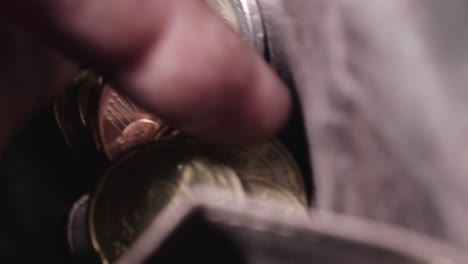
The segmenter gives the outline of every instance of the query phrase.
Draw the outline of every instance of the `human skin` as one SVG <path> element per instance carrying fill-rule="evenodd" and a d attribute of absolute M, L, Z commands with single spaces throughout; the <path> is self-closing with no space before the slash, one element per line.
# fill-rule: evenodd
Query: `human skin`
<path fill-rule="evenodd" d="M 61 92 L 76 71 L 76 65 L 86 65 L 101 73 L 116 86 L 137 102 L 193 136 L 214 143 L 231 143 L 250 142 L 274 135 L 287 119 L 290 107 L 290 96 L 286 88 L 259 56 L 244 43 L 222 19 L 217 17 L 202 1 L 192 0 L 167 1 L 161 0 L 138 0 L 67 1 L 53 0 L 30 1 L 24 0 L 9 0 L 0 2 L 0 30 L 2 34 L 0 72 L 0 120 L 2 127 L 0 134 L 0 152 L 27 121 L 45 105 L 50 104 L 55 96 Z"/>

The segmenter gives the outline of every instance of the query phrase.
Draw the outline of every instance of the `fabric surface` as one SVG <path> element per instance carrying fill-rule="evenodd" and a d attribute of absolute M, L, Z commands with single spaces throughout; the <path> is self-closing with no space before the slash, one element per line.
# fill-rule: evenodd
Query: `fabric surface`
<path fill-rule="evenodd" d="M 468 230 L 465 225 L 468 214 L 467 142 L 468 126 L 467 112 L 468 28 L 468 0 L 431 1 L 423 0 L 306 0 L 284 0 L 276 10 L 278 38 L 283 39 L 284 49 L 302 101 L 316 180 L 318 207 L 325 209 L 390 223 L 418 231 L 468 248 Z"/>

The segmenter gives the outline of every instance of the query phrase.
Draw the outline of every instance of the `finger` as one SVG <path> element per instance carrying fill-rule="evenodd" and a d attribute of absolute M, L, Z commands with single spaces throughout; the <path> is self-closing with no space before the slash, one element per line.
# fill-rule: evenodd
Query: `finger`
<path fill-rule="evenodd" d="M 229 143 L 249 141 L 273 135 L 287 119 L 290 106 L 289 93 L 282 83 L 254 52 L 246 46 L 230 28 L 204 6 L 200 0 L 181 0 L 175 1 L 153 0 L 114 0 L 86 1 L 46 0 L 40 1 L 12 0 L 0 3 L 13 19 L 20 21 L 28 28 L 35 31 L 74 58 L 94 67 L 112 81 L 116 86 L 125 91 L 135 100 L 186 132 L 202 139 L 216 142 Z"/>

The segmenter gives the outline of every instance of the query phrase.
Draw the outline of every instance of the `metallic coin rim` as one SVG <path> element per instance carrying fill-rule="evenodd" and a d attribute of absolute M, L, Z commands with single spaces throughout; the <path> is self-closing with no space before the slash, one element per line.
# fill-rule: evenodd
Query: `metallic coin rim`
<path fill-rule="evenodd" d="M 87 114 L 89 114 L 89 105 L 84 106 L 88 109 L 83 109 L 84 105 L 80 102 L 79 106 L 79 112 L 81 120 L 86 129 L 88 129 L 92 135 L 92 137 L 98 151 L 101 151 L 102 147 L 101 143 L 99 139 L 98 122 L 98 112 L 99 102 L 101 98 L 102 91 L 104 87 L 104 81 L 102 77 L 95 75 L 96 87 L 99 87 L 99 90 L 95 92 L 96 95 L 92 110 L 94 114 L 93 120 L 90 120 Z M 80 97 L 84 94 L 80 93 L 79 96 L 79 100 L 83 98 Z M 90 99 L 88 94 L 88 105 Z"/>
<path fill-rule="evenodd" d="M 70 134 L 65 127 L 65 122 L 71 115 L 75 115 L 80 116 L 80 113 L 74 111 L 79 111 L 78 100 L 77 98 L 71 98 L 73 99 L 71 103 L 76 100 L 76 109 L 72 109 L 74 113 L 70 113 L 62 109 L 66 107 L 68 101 L 70 101 L 70 97 L 75 97 L 75 95 L 79 93 L 75 91 L 77 83 L 80 79 L 85 78 L 86 72 L 80 71 L 74 78 L 70 85 L 67 88 L 67 92 L 56 100 L 53 105 L 56 122 L 59 128 L 66 143 L 69 148 L 73 149 L 73 145 Z M 78 124 L 74 124 L 75 128 L 79 126 Z M 78 120 L 81 121 L 81 119 Z"/>
<path fill-rule="evenodd" d="M 266 50 L 265 43 L 265 32 L 263 22 L 263 18 L 257 0 L 229 0 L 233 8 L 236 15 L 239 29 L 239 34 L 246 39 L 249 44 L 261 55 L 265 55 Z"/>
<path fill-rule="evenodd" d="M 267 52 L 269 63 L 282 79 L 290 86 L 294 86 L 292 75 L 290 71 L 289 61 L 287 58 L 287 52 L 285 49 L 283 32 L 284 23 L 284 19 L 278 19 L 278 16 L 283 15 L 283 6 L 281 1 L 273 0 L 255 0 L 257 1 L 262 18 L 264 33 L 265 48 Z"/>
<path fill-rule="evenodd" d="M 75 237 L 75 233 L 74 229 L 76 224 L 77 218 L 77 213 L 85 207 L 90 200 L 90 195 L 88 194 L 84 194 L 86 195 L 81 196 L 73 205 L 71 210 L 70 211 L 68 216 L 67 231 L 67 239 L 71 253 L 74 254 L 76 253 L 75 240 L 74 235 Z"/>
<path fill-rule="evenodd" d="M 93 194 L 90 200 L 89 212 L 88 217 L 88 228 L 92 246 L 101 260 L 103 264 L 108 264 L 110 263 L 105 254 L 98 240 L 96 229 L 94 224 L 95 210 L 98 198 L 104 187 L 105 183 L 110 176 L 109 170 L 111 171 L 127 160 L 139 153 L 135 150 L 127 153 L 119 159 L 112 165 L 108 168 L 99 182 L 96 189 Z"/>

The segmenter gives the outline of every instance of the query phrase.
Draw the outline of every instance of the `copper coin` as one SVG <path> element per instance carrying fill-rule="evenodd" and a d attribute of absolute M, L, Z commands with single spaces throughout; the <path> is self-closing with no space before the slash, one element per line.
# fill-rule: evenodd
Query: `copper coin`
<path fill-rule="evenodd" d="M 128 150 L 142 145 L 149 142 L 160 140 L 167 140 L 175 138 L 180 133 L 173 129 L 164 121 L 155 115 L 144 110 L 131 101 L 131 100 L 109 85 L 106 85 L 103 90 L 101 96 L 98 113 L 98 124 L 100 139 L 105 154 L 111 161 Z"/>

